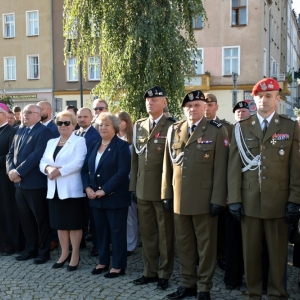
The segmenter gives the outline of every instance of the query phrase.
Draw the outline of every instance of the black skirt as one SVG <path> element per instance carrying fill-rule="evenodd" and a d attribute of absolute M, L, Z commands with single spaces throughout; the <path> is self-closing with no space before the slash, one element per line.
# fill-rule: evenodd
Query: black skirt
<path fill-rule="evenodd" d="M 85 204 L 86 198 L 70 198 L 62 200 L 59 199 L 57 192 L 56 191 L 53 199 L 48 199 L 49 205 L 50 224 L 51 228 L 59 230 L 78 230 L 84 228 L 84 222 Z"/>

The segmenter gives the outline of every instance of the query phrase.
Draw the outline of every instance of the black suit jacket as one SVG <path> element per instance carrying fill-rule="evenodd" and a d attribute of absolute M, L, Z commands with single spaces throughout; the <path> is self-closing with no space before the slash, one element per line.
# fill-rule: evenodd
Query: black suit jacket
<path fill-rule="evenodd" d="M 100 139 L 100 135 L 98 131 L 92 126 L 88 129 L 88 130 L 84 136 L 86 143 L 87 150 L 89 148 L 92 143 L 99 140 Z M 79 134 L 80 130 L 76 130 L 75 133 L 77 135 Z"/>
<path fill-rule="evenodd" d="M 130 164 L 131 156 L 128 143 L 120 139 L 115 135 L 103 153 L 96 170 L 95 169 L 95 159 L 99 148 L 102 141 L 101 136 L 99 141 L 94 142 L 89 149 L 81 172 L 84 191 L 87 187 L 91 187 L 95 191 L 102 188 L 106 194 L 105 196 L 98 199 L 90 200 L 90 206 L 105 209 L 112 209 L 130 206 L 129 182 Z"/>
<path fill-rule="evenodd" d="M 39 171 L 39 164 L 45 150 L 48 140 L 52 138 L 52 133 L 50 129 L 39 122 L 33 127 L 25 141 L 21 143 L 21 139 L 26 129 L 26 126 L 20 127 L 17 131 L 7 157 L 7 161 L 6 164 L 8 173 L 11 169 L 16 169 L 22 179 L 20 183 L 15 184 L 16 187 L 20 187 L 24 189 L 38 189 L 47 187 L 47 177 Z"/>

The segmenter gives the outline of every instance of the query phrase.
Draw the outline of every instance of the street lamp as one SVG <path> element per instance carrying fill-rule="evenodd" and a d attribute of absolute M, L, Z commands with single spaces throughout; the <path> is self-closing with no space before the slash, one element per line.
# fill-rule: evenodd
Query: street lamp
<path fill-rule="evenodd" d="M 234 72 L 232 72 L 233 88 L 232 106 L 233 108 L 237 102 L 237 82 L 238 74 Z"/>

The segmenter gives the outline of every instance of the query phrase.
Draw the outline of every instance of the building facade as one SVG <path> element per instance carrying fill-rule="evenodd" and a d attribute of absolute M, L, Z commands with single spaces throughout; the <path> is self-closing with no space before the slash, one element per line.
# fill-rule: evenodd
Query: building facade
<path fill-rule="evenodd" d="M 52 57 L 52 33 L 51 0 L 35 1 L 31 0 L 25 1 L 10 0 L 1 2 L 0 13 L 2 17 L 2 32 L 0 52 L 0 71 L 0 92 L 11 97 L 15 105 L 22 107 L 29 103 L 35 103 L 42 100 L 48 101 L 52 101 L 53 58 Z"/>
<path fill-rule="evenodd" d="M 216 95 L 219 106 L 218 116 L 234 123 L 234 117 L 232 113 L 232 106 L 238 101 L 245 100 L 249 102 L 251 111 L 255 112 L 256 108 L 251 93 L 253 85 L 264 77 L 274 77 L 279 81 L 282 89 L 281 98 L 278 108 L 278 113 L 286 113 L 286 98 L 291 92 L 285 78 L 287 62 L 287 0 L 226 0 L 218 2 L 217 7 L 215 1 L 204 1 L 204 6 L 208 20 L 206 25 L 200 16 L 194 20 L 194 29 L 198 50 L 197 55 L 193 54 L 191 58 L 195 66 L 195 74 L 190 82 L 186 82 L 186 91 L 198 88 Z M 235 90 L 232 73 L 235 73 L 236 85 Z"/>

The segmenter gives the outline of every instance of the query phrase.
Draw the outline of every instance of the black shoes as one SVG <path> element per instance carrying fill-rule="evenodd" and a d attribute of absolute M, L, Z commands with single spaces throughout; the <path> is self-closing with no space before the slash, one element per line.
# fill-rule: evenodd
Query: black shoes
<path fill-rule="evenodd" d="M 134 251 L 127 251 L 127 257 L 129 257 L 133 252 Z"/>
<path fill-rule="evenodd" d="M 38 256 L 38 257 L 34 259 L 34 263 L 37 264 L 43 264 L 50 260 L 50 255 L 45 255 L 47 256 Z"/>
<path fill-rule="evenodd" d="M 38 256 L 38 253 L 34 252 L 25 252 L 20 255 L 15 257 L 16 260 L 19 261 L 25 261 L 30 259 L 35 258 Z"/>
<path fill-rule="evenodd" d="M 67 261 L 70 261 L 71 257 L 71 253 L 69 253 L 68 257 L 62 262 L 61 263 L 57 263 L 56 261 L 55 265 L 54 263 L 52 267 L 54 269 L 62 268 Z"/>
<path fill-rule="evenodd" d="M 122 268 L 118 273 L 116 272 L 109 272 L 104 275 L 105 278 L 115 278 L 121 275 L 125 275 L 125 268 Z"/>
<path fill-rule="evenodd" d="M 97 270 L 96 266 L 92 271 L 91 273 L 94 275 L 98 275 L 102 273 L 104 271 L 108 271 L 109 267 L 109 265 L 108 265 L 103 268 L 98 268 Z"/>
<path fill-rule="evenodd" d="M 163 290 L 167 289 L 169 285 L 168 283 L 169 281 L 168 279 L 160 278 L 158 280 L 157 287 L 162 289 Z"/>
<path fill-rule="evenodd" d="M 180 286 L 177 290 L 176 292 L 169 294 L 166 297 L 169 299 L 182 299 L 186 297 L 195 296 L 193 297 L 197 296 L 197 288 L 189 288 L 182 286 Z M 199 295 L 200 297 L 200 294 Z"/>
<path fill-rule="evenodd" d="M 133 281 L 134 284 L 137 285 L 141 285 L 150 283 L 154 282 L 158 282 L 159 278 L 157 276 L 155 277 L 147 277 L 143 276 Z"/>
<path fill-rule="evenodd" d="M 90 256 L 95 257 L 99 256 L 97 247 L 93 246 L 92 250 L 91 251 Z"/>
<path fill-rule="evenodd" d="M 78 262 L 79 263 L 75 266 L 71 266 L 70 263 L 67 267 L 67 271 L 73 271 L 77 270 L 80 260 L 80 256 Z"/>
<path fill-rule="evenodd" d="M 198 299 L 199 300 L 211 300 L 210 293 L 208 292 L 199 292 Z"/>

